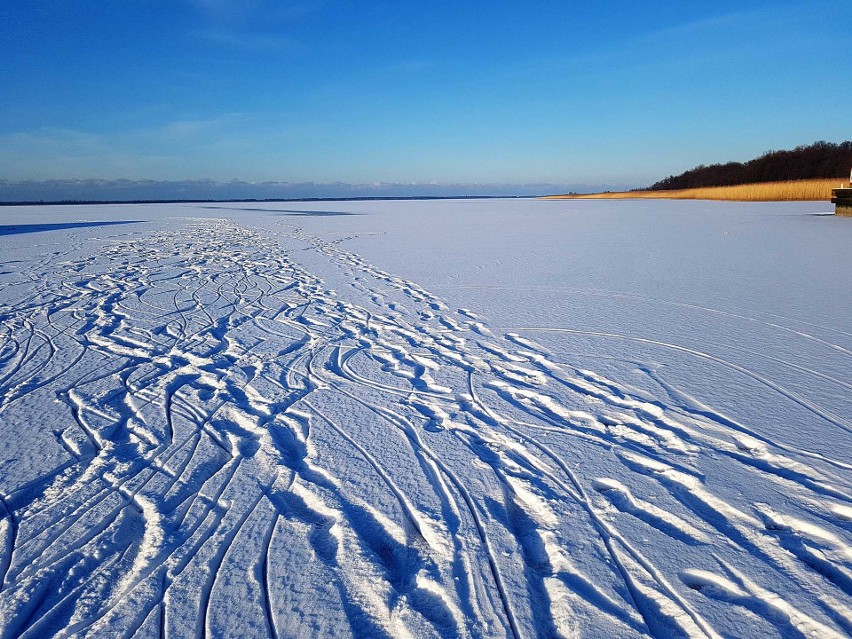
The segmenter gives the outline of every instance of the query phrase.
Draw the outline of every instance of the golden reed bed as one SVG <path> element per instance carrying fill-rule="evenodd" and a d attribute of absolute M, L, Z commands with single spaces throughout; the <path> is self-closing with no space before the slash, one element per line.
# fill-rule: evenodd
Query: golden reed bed
<path fill-rule="evenodd" d="M 576 195 L 557 195 L 545 196 L 540 199 L 618 199 L 637 198 L 660 199 L 693 199 L 743 201 L 827 201 L 831 199 L 831 189 L 841 187 L 849 187 L 850 183 L 842 178 L 820 179 L 761 183 L 730 186 L 658 191 L 643 191 L 611 192 Z"/>

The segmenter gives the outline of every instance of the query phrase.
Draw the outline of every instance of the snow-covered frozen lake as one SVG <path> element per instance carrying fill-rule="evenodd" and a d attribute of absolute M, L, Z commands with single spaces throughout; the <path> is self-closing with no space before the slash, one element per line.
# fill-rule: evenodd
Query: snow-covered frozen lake
<path fill-rule="evenodd" d="M 673 201 L 458 200 L 0 207 L 0 637 L 735 637 L 832 638 L 852 635 L 852 219 L 833 218 L 826 203 L 749 204 Z"/>

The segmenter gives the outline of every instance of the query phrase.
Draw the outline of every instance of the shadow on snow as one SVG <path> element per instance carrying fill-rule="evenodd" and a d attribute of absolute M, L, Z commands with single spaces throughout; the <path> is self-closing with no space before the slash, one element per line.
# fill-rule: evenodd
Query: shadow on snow
<path fill-rule="evenodd" d="M 142 220 L 130 220 L 128 221 L 100 221 L 70 222 L 43 224 L 0 225 L 0 236 L 39 232 L 89 227 L 130 224 L 145 222 Z"/>
<path fill-rule="evenodd" d="M 294 210 L 263 208 L 254 208 L 207 206 L 199 208 L 222 210 L 268 212 L 289 216 L 315 216 L 319 217 L 332 216 L 341 216 L 362 215 L 359 213 L 340 211 L 308 210 Z"/>

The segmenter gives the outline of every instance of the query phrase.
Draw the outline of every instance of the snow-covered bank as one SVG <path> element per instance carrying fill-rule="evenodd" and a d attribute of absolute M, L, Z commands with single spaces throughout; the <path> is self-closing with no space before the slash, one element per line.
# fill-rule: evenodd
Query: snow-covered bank
<path fill-rule="evenodd" d="M 723 205 L 711 203 L 482 201 L 17 208 L 0 212 L 0 287 L 0 628 L 4 636 L 659 636 L 844 636 L 852 631 L 852 417 L 852 291 L 842 274 L 852 272 L 852 224 L 818 215 L 825 205 Z"/>

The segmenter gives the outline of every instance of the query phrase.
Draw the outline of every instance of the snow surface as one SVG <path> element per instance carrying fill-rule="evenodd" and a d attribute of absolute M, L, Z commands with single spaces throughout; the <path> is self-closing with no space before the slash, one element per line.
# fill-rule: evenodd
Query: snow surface
<path fill-rule="evenodd" d="M 19 207 L 0 208 L 0 637 L 177 637 L 844 637 L 852 633 L 852 222 L 827 216 L 828 204 L 739 204 L 706 202 L 478 200 Z"/>

